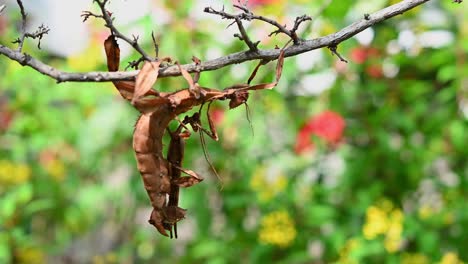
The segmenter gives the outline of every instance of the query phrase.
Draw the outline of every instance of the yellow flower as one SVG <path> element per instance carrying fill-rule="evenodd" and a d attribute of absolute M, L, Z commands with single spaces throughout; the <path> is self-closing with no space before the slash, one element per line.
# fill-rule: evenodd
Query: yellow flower
<path fill-rule="evenodd" d="M 262 218 L 261 223 L 261 228 L 259 232 L 259 239 L 262 243 L 275 245 L 281 247 L 286 247 L 292 244 L 297 234 L 294 224 L 293 220 L 285 210 L 280 210 L 268 214 Z"/>
<path fill-rule="evenodd" d="M 381 209 L 377 207 L 373 206 L 372 206 L 367 209 L 366 214 L 366 222 L 364 225 L 363 229 L 364 237 L 369 240 L 373 239 L 377 236 L 381 234 L 384 234 L 388 228 L 388 223 L 387 214 Z"/>
<path fill-rule="evenodd" d="M 15 253 L 15 255 L 17 259 L 17 263 L 32 264 L 39 264 L 46 263 L 45 259 L 45 255 L 43 251 L 41 249 L 32 247 L 26 247 L 28 248 L 24 248 L 18 249 Z"/>
<path fill-rule="evenodd" d="M 446 253 L 445 253 L 440 262 L 440 264 L 463 264 L 463 262 L 459 259 L 457 254 L 453 252 L 448 252 Z"/>
<path fill-rule="evenodd" d="M 17 164 L 15 170 L 15 183 L 20 184 L 25 182 L 28 181 L 31 175 L 31 170 L 29 166 L 24 164 Z"/>
<path fill-rule="evenodd" d="M 102 49 L 101 44 L 96 41 L 92 41 L 91 43 L 85 51 L 79 54 L 75 55 L 69 57 L 67 61 L 69 66 L 73 69 L 77 71 L 89 71 L 94 69 L 101 63 L 102 55 Z"/>
<path fill-rule="evenodd" d="M 25 164 L 17 164 L 7 160 L 0 160 L 0 185 L 16 185 L 21 184 L 29 180 L 31 174 L 31 170 L 29 166 Z"/>
<path fill-rule="evenodd" d="M 385 235 L 384 244 L 385 249 L 390 253 L 394 253 L 400 249 L 403 241 L 402 238 L 404 214 L 399 208 L 394 209 L 392 202 L 385 200 L 377 204 L 380 206 L 370 206 L 366 212 L 366 221 L 363 227 L 363 233 L 365 238 L 369 240 L 375 239 L 379 235 Z"/>
<path fill-rule="evenodd" d="M 390 213 L 393 209 L 394 208 L 393 204 L 390 200 L 386 199 L 381 199 L 383 200 L 380 200 L 377 204 L 379 207 L 387 213 Z"/>
<path fill-rule="evenodd" d="M 352 252 L 358 248 L 360 244 L 360 241 L 356 238 L 351 238 L 346 241 L 345 245 L 341 248 L 339 253 L 340 257 L 337 263 L 350 264 L 358 263 L 357 259 L 353 259 Z"/>
<path fill-rule="evenodd" d="M 10 161 L 6 160 L 0 160 L 0 182 L 4 185 L 9 184 L 12 179 L 12 175 L 14 170 L 14 166 L 13 165 Z"/>
<path fill-rule="evenodd" d="M 45 164 L 44 168 L 51 177 L 57 181 L 61 181 L 64 179 L 65 173 L 65 166 L 61 160 L 57 159 L 52 159 L 54 160 L 51 160 Z"/>
<path fill-rule="evenodd" d="M 416 253 L 412 254 L 406 253 L 402 255 L 402 264 L 426 264 L 430 263 L 429 258 L 425 255 L 421 253 Z"/>
<path fill-rule="evenodd" d="M 250 187 L 255 190 L 261 190 L 265 182 L 264 176 L 265 172 L 266 171 L 264 167 L 258 167 L 255 171 L 251 179 L 250 183 Z"/>
<path fill-rule="evenodd" d="M 391 238 L 387 237 L 384 242 L 384 246 L 387 251 L 387 252 L 391 253 L 395 253 L 396 252 L 400 249 L 402 241 L 398 238 Z"/>
<path fill-rule="evenodd" d="M 92 263 L 95 264 L 104 264 L 117 263 L 118 261 L 117 257 L 115 253 L 108 253 L 104 255 L 97 255 L 92 257 Z"/>

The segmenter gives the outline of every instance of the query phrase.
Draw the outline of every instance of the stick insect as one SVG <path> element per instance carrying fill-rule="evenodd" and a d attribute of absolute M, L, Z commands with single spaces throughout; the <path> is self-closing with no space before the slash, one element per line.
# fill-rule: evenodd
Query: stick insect
<path fill-rule="evenodd" d="M 172 238 L 172 232 L 171 227 L 174 226 L 174 234 L 177 238 L 176 223 L 185 217 L 186 211 L 178 206 L 178 187 L 189 187 L 199 182 L 203 179 L 192 171 L 183 169 L 180 166 L 183 156 L 183 137 L 179 135 L 181 131 L 175 131 L 175 133 L 171 133 L 172 137 L 171 141 L 173 144 L 169 148 L 168 159 L 164 158 L 162 152 L 162 138 L 169 123 L 174 117 L 170 107 L 157 107 L 156 103 L 169 105 L 170 100 L 146 100 L 137 96 L 131 91 L 137 85 L 130 82 L 114 82 L 115 85 L 123 97 L 129 101 L 142 113 L 139 118 L 135 126 L 133 141 L 133 146 L 137 162 L 137 166 L 150 199 L 153 209 L 149 222 L 163 235 L 168 236 L 166 230 L 170 230 L 170 235 Z M 105 42 L 106 53 L 108 57 L 108 69 L 114 71 L 118 69 L 119 51 L 115 39 L 111 36 Z M 180 171 L 189 174 L 189 177 L 180 177 Z M 147 94 L 155 95 L 155 93 L 148 90 Z M 156 107 L 148 111 L 148 107 Z"/>
<path fill-rule="evenodd" d="M 181 168 L 184 147 L 183 141 L 190 135 L 182 131 L 182 127 L 187 129 L 186 125 L 190 125 L 194 131 L 200 133 L 203 146 L 205 146 L 202 132 L 214 139 L 219 139 L 209 113 L 209 107 L 214 100 L 230 100 L 229 105 L 231 109 L 247 102 L 249 90 L 273 89 L 278 82 L 281 74 L 284 57 L 284 48 L 278 58 L 275 82 L 255 85 L 245 84 L 232 86 L 223 90 L 219 90 L 202 87 L 198 84 L 199 72 L 193 80 L 190 74 L 179 65 L 180 71 L 189 84 L 189 88 L 169 93 L 158 92 L 151 89 L 157 79 L 161 62 L 169 59 L 163 59 L 151 62 L 145 62 L 137 77 L 135 82 L 127 81 L 114 81 L 115 86 L 123 98 L 130 102 L 141 114 L 135 126 L 133 138 L 133 145 L 138 168 L 153 208 L 149 221 L 162 235 L 169 236 L 166 231 L 170 230 L 170 237 L 177 237 L 177 222 L 185 218 L 186 210 L 178 207 L 178 196 L 180 187 L 189 187 L 200 182 L 204 179 L 195 172 Z M 195 106 L 204 104 L 209 103 L 207 114 L 210 130 L 203 128 L 201 124 L 201 109 L 190 117 L 186 117 L 179 127 L 173 132 L 169 132 L 172 140 L 168 150 L 167 158 L 164 158 L 162 151 L 163 147 L 162 140 L 169 123 L 179 115 L 188 111 Z M 112 34 L 104 43 L 109 71 L 117 71 L 120 63 L 120 51 L 115 39 Z M 259 66 L 258 65 L 248 82 L 250 82 Z M 180 177 L 181 172 L 185 173 L 189 177 Z M 204 148 L 206 158 L 209 158 Z"/>

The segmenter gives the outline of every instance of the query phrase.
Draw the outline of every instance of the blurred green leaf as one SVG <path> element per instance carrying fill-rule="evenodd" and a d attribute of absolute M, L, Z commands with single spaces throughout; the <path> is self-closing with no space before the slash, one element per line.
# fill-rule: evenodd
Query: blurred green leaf
<path fill-rule="evenodd" d="M 456 77 L 457 66 L 455 65 L 447 65 L 438 70 L 437 79 L 442 82 L 446 82 L 452 80 Z"/>
<path fill-rule="evenodd" d="M 465 150 L 467 142 L 468 142 L 468 130 L 467 128 L 468 126 L 466 122 L 458 120 L 455 120 L 451 122 L 449 126 L 449 130 L 451 141 L 457 150 L 461 152 Z"/>
<path fill-rule="evenodd" d="M 9 244 L 9 238 L 7 233 L 5 232 L 1 232 L 0 230 L 0 262 L 3 263 L 9 263 L 12 257 L 11 254 L 11 250 Z"/>
<path fill-rule="evenodd" d="M 311 205 L 307 207 L 307 219 L 309 219 L 309 223 L 313 226 L 320 226 L 325 223 L 330 222 L 332 222 L 336 214 L 334 208 L 330 206 L 317 204 L 318 205 Z"/>

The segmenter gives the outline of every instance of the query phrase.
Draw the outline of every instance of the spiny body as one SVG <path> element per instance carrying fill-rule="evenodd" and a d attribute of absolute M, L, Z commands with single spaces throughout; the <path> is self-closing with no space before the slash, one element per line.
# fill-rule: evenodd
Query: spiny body
<path fill-rule="evenodd" d="M 155 112 L 151 114 L 142 114 L 138 119 L 135 128 L 133 139 L 133 145 L 137 162 L 137 166 L 142 178 L 146 190 L 149 196 L 153 209 L 149 222 L 163 235 L 168 236 L 166 230 L 167 224 L 173 224 L 184 218 L 186 211 L 176 206 L 169 206 L 167 199 L 171 192 L 171 178 L 169 169 L 170 165 L 168 161 L 163 157 L 162 150 L 162 138 L 166 128 L 171 120 L 172 114 Z"/>

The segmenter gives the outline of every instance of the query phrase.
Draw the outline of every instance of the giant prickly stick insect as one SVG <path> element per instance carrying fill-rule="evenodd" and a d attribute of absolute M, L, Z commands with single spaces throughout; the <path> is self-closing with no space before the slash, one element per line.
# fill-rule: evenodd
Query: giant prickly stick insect
<path fill-rule="evenodd" d="M 209 115 L 209 106 L 207 111 L 207 115 L 210 127 L 209 131 L 201 126 L 200 114 L 201 110 L 190 117 L 186 117 L 175 131 L 170 132 L 168 128 L 169 123 L 174 119 L 178 120 L 177 116 L 188 111 L 195 106 L 213 102 L 215 100 L 230 100 L 229 107 L 234 108 L 247 102 L 249 90 L 271 89 L 277 85 L 281 75 L 284 57 L 284 49 L 282 49 L 278 58 L 275 82 L 255 85 L 245 84 L 234 85 L 223 90 L 212 89 L 199 86 L 198 81 L 199 72 L 194 80 L 189 73 L 179 65 L 180 71 L 189 84 L 189 88 L 169 93 L 158 92 L 151 89 L 157 79 L 160 65 L 165 59 L 145 63 L 134 81 L 115 81 L 114 85 L 124 99 L 130 102 L 141 114 L 135 126 L 133 138 L 133 146 L 139 171 L 153 208 L 149 221 L 162 235 L 169 236 L 166 231 L 170 230 L 170 237 L 177 237 L 177 222 L 185 218 L 186 210 L 178 207 L 179 187 L 189 187 L 203 180 L 203 178 L 191 170 L 183 169 L 182 164 L 184 149 L 184 141 L 191 133 L 187 131 L 182 132 L 183 128 L 187 129 L 186 125 L 190 124 L 195 132 L 206 133 L 217 141 L 217 134 Z M 120 63 L 120 50 L 114 36 L 110 35 L 104 43 L 107 58 L 108 71 L 117 71 Z M 167 156 L 163 157 L 163 147 L 162 140 L 166 130 L 168 130 L 171 138 Z M 261 63 L 256 68 L 249 79 L 249 83 L 253 78 Z M 189 176 L 180 177 L 181 171 Z"/>

